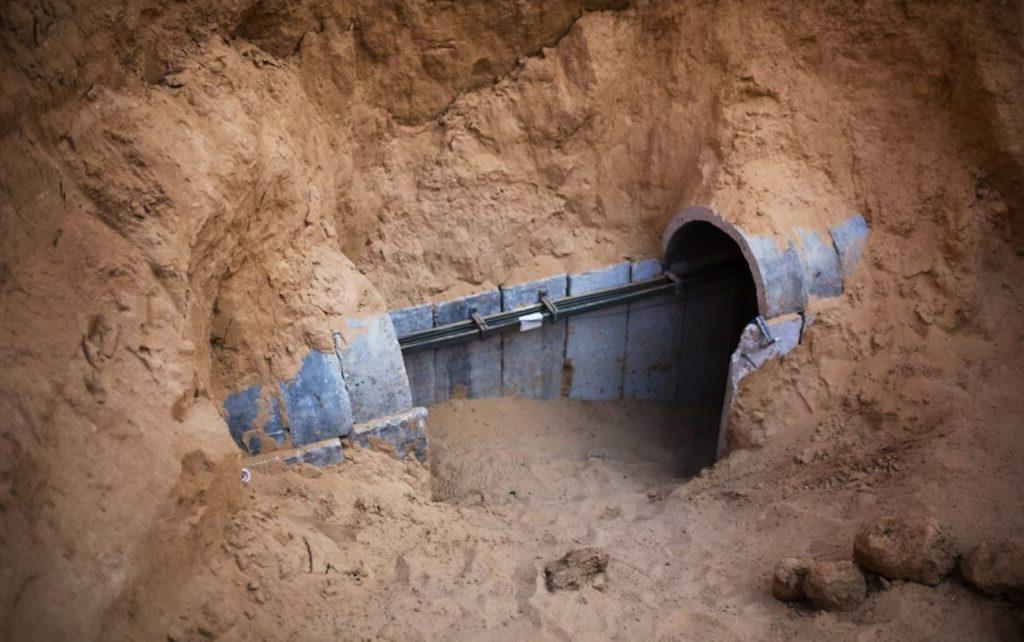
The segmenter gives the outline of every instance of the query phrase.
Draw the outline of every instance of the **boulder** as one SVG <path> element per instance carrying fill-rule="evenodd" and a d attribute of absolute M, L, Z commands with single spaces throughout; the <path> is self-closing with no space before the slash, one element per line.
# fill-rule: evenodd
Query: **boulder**
<path fill-rule="evenodd" d="M 961 562 L 961 571 L 966 580 L 984 592 L 993 595 L 1006 594 L 1017 597 L 1024 596 L 1024 538 L 1016 537 L 996 543 L 984 542 L 975 547 Z"/>
<path fill-rule="evenodd" d="M 831 611 L 852 611 L 864 601 L 867 588 L 863 573 L 852 561 L 836 561 L 816 562 L 809 567 L 803 582 L 803 589 L 807 598 L 816 608 Z"/>
<path fill-rule="evenodd" d="M 953 549 L 937 520 L 930 517 L 911 516 L 903 517 L 888 516 L 864 523 L 856 535 L 854 542 L 854 559 L 863 569 L 889 579 L 909 580 L 935 586 L 954 568 L 955 561 Z"/>

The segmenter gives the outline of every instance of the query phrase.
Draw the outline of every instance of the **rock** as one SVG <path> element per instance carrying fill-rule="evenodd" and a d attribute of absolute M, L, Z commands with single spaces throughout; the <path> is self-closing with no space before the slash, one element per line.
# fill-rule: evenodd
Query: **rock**
<path fill-rule="evenodd" d="M 773 573 L 772 584 L 772 595 L 782 601 L 795 601 L 804 598 L 804 580 L 807 572 L 813 561 L 799 558 L 785 558 L 778 563 Z"/>
<path fill-rule="evenodd" d="M 546 587 L 549 591 L 562 590 L 577 590 L 607 570 L 609 555 L 598 549 L 589 547 L 570 551 L 562 558 L 546 565 L 544 570 Z"/>
<path fill-rule="evenodd" d="M 861 604 L 865 598 L 867 587 L 863 573 L 852 561 L 837 561 L 815 562 L 809 567 L 803 582 L 803 590 L 807 598 L 816 608 L 831 611 L 849 611 Z"/>
<path fill-rule="evenodd" d="M 964 578 L 984 592 L 993 595 L 1007 594 L 1024 597 L 1024 538 L 1017 537 L 1005 540 L 998 543 L 983 542 L 972 550 L 962 561 L 961 568 Z"/>
<path fill-rule="evenodd" d="M 894 517 L 890 516 L 864 523 L 854 539 L 854 560 L 864 569 L 889 579 L 901 579 L 910 580 L 933 586 L 938 584 L 952 569 L 955 563 L 952 546 L 944 534 L 938 521 L 933 518 L 915 516 L 909 517 Z"/>

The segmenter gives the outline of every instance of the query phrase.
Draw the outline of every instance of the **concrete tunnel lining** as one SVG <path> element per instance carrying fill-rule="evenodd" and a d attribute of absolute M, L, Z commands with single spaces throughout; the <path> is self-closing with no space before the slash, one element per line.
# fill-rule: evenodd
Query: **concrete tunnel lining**
<path fill-rule="evenodd" d="M 765 285 L 765 277 L 760 263 L 751 248 L 746 236 L 740 230 L 709 208 L 701 206 L 691 206 L 678 211 L 668 223 L 662 235 L 662 250 L 666 261 L 676 253 L 681 239 L 680 233 L 689 225 L 703 222 L 711 225 L 732 239 L 746 261 L 754 284 L 758 311 L 764 316 L 769 309 Z"/>
<path fill-rule="evenodd" d="M 684 208 L 671 219 L 663 235 L 664 258 L 627 262 L 579 274 L 563 274 L 529 283 L 508 285 L 453 301 L 402 308 L 372 319 L 352 319 L 349 323 L 377 331 L 352 333 L 351 341 L 335 340 L 335 353 L 311 355 L 306 360 L 328 363 L 331 378 L 305 363 L 294 379 L 261 389 L 258 385 L 230 396 L 223 402 L 230 431 L 241 449 L 255 455 L 263 442 L 303 448 L 291 455 L 305 461 L 318 458 L 309 449 L 328 448 L 327 464 L 341 459 L 339 439 L 390 441 L 398 456 L 426 456 L 425 408 L 455 396 L 477 397 L 520 396 L 548 399 L 563 395 L 578 399 L 609 400 L 629 398 L 691 403 L 702 426 L 716 433 L 720 447 L 738 379 L 751 371 L 749 365 L 780 356 L 797 344 L 805 321 L 779 323 L 805 310 L 809 296 L 837 296 L 861 254 L 868 230 L 863 217 L 854 216 L 824 234 L 795 228 L 792 239 L 750 235 L 705 206 Z M 535 304 L 540 292 L 571 290 L 607 287 L 651 278 L 680 259 L 681 249 L 714 265 L 717 253 L 738 268 L 737 252 L 745 264 L 744 285 L 735 297 L 701 295 L 708 309 L 673 296 L 619 306 L 617 320 L 606 311 L 561 320 L 527 333 L 508 332 L 480 342 L 402 356 L 397 336 L 451 322 L 487 307 L 517 309 L 520 305 Z M 758 313 L 768 318 L 768 327 L 786 328 L 786 341 L 768 347 L 751 321 Z M 267 436 L 251 448 L 242 435 Z M 728 239 L 728 252 L 715 238 Z M 326 403 L 338 396 L 339 404 Z"/>

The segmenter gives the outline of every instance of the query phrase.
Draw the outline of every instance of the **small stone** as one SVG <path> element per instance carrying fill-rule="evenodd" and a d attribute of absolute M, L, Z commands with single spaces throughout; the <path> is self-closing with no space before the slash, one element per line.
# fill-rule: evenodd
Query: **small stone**
<path fill-rule="evenodd" d="M 902 517 L 889 516 L 864 523 L 856 535 L 854 542 L 854 560 L 864 569 L 889 579 L 904 579 L 935 586 L 951 571 L 955 563 L 952 547 L 935 518 L 918 516 Z"/>
<path fill-rule="evenodd" d="M 544 571 L 546 587 L 549 591 L 562 590 L 577 590 L 594 579 L 598 575 L 606 571 L 609 559 L 608 555 L 599 549 L 589 547 L 570 551 L 560 559 L 546 565 Z"/>
<path fill-rule="evenodd" d="M 812 564 L 806 574 L 803 584 L 804 593 L 816 608 L 831 611 L 847 611 L 855 609 L 866 597 L 866 583 L 863 573 L 852 561 L 825 561 Z"/>
<path fill-rule="evenodd" d="M 240 571 L 246 571 L 251 565 L 250 561 L 248 557 L 242 553 L 236 553 L 235 558 L 237 566 Z"/>
<path fill-rule="evenodd" d="M 1008 594 L 1012 596 L 1024 596 L 1024 538 L 1017 537 L 1005 540 L 997 543 L 983 542 L 973 549 L 962 561 L 961 570 L 965 579 L 984 592 L 993 595 Z"/>
<path fill-rule="evenodd" d="M 785 558 L 778 563 L 773 573 L 772 582 L 772 593 L 774 597 L 782 601 L 794 601 L 802 599 L 804 595 L 803 585 L 806 574 L 813 560 L 797 558 Z"/>

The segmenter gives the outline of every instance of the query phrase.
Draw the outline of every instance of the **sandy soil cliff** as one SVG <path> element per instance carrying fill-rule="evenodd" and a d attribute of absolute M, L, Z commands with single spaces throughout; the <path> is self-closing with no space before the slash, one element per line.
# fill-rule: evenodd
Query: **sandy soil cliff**
<path fill-rule="evenodd" d="M 911 585 L 877 594 L 860 616 L 805 615 L 770 600 L 764 578 L 778 556 L 843 550 L 858 519 L 885 511 L 936 512 L 963 544 L 1024 527 L 1024 403 L 1020 388 L 1024 265 L 1024 14 L 1020 3 L 472 2 L 10 2 L 0 8 L 0 415 L 0 617 L 8 639 L 363 637 L 503 637 L 502 626 L 532 637 L 770 638 L 790 635 L 995 637 L 1016 634 L 1010 609 L 950 584 L 934 590 Z M 748 379 L 731 424 L 747 445 L 693 483 L 655 492 L 657 510 L 631 509 L 602 535 L 582 526 L 607 508 L 576 503 L 525 509 L 430 502 L 428 471 L 362 452 L 353 466 L 308 477 L 291 472 L 244 490 L 237 482 L 237 454 L 218 412 L 222 395 L 249 383 L 287 378 L 336 319 L 521 278 L 657 254 L 660 230 L 678 206 L 705 203 L 757 233 L 828 224 L 860 211 L 873 227 L 864 263 L 841 301 L 817 304 L 817 320 L 799 350 Z M 635 575 L 608 592 L 552 601 L 530 591 L 535 560 L 589 537 L 621 550 Z M 302 574 L 306 551 L 325 551 L 340 576 L 321 586 Z M 623 487 L 617 502 L 646 502 L 651 487 Z M 575 511 L 581 522 L 541 529 L 536 523 Z"/>

